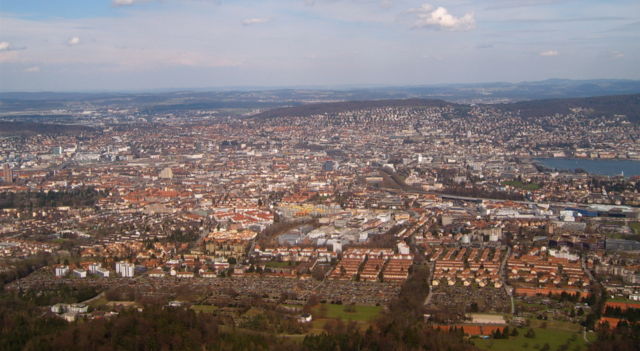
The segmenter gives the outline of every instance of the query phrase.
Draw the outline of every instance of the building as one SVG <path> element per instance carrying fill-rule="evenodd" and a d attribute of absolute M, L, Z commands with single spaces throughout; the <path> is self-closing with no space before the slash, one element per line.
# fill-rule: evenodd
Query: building
<path fill-rule="evenodd" d="M 96 270 L 96 274 L 104 278 L 108 278 L 110 275 L 110 271 L 104 268 L 100 267 Z"/>
<path fill-rule="evenodd" d="M 59 266 L 55 268 L 55 276 L 58 277 L 62 277 L 66 276 L 69 272 L 69 267 L 67 266 Z"/>
<path fill-rule="evenodd" d="M 3 167 L 2 178 L 3 176 L 3 181 L 6 183 L 13 183 L 13 175 L 12 170 L 9 164 L 7 163 L 5 163 Z"/>
<path fill-rule="evenodd" d="M 101 268 L 101 264 L 99 263 L 90 263 L 88 266 L 88 268 L 89 272 L 93 274 L 97 274 L 98 269 Z"/>
<path fill-rule="evenodd" d="M 405 243 L 401 241 L 397 244 L 398 252 L 401 255 L 409 255 L 410 253 L 410 247 Z"/>
<path fill-rule="evenodd" d="M 51 312 L 58 314 L 62 318 L 69 322 L 74 322 L 77 318 L 78 314 L 83 314 L 88 312 L 88 306 L 84 304 L 69 304 L 59 303 L 51 306 Z"/>
<path fill-rule="evenodd" d="M 161 268 L 157 268 L 149 272 L 149 276 L 153 278 L 163 278 L 165 277 L 165 273 Z"/>
<path fill-rule="evenodd" d="M 305 313 L 298 317 L 298 322 L 303 323 L 310 323 L 313 319 L 312 315 L 309 313 Z"/>
<path fill-rule="evenodd" d="M 177 278 L 182 279 L 187 279 L 194 278 L 194 273 L 192 272 L 177 272 L 176 275 Z"/>
<path fill-rule="evenodd" d="M 159 178 L 166 179 L 172 179 L 173 177 L 173 172 L 171 168 L 169 167 L 162 169 L 160 173 L 159 174 Z"/>
<path fill-rule="evenodd" d="M 123 277 L 133 277 L 135 273 L 135 266 L 128 262 L 122 261 L 116 263 L 116 273 L 121 275 Z"/>
<path fill-rule="evenodd" d="M 217 277 L 217 273 L 213 271 L 203 271 L 199 273 L 202 278 L 215 278 Z"/>
<path fill-rule="evenodd" d="M 79 303 L 77 304 L 72 304 L 68 305 L 67 310 L 68 312 L 75 313 L 87 313 L 88 311 L 88 306 L 84 304 Z"/>
<path fill-rule="evenodd" d="M 86 278 L 87 276 L 87 271 L 83 269 L 74 269 L 73 271 L 73 275 L 79 278 Z"/>

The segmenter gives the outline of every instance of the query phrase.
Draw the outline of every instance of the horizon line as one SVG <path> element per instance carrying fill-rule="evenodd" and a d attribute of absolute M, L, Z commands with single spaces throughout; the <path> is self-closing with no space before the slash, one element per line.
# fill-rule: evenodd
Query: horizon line
<path fill-rule="evenodd" d="M 398 84 L 346 84 L 326 85 L 322 84 L 312 85 L 275 85 L 271 86 L 265 85 L 232 85 L 204 87 L 174 88 L 170 87 L 149 89 L 96 89 L 74 90 L 2 90 L 0 87 L 0 94 L 109 94 L 129 94 L 152 93 L 201 92 L 232 91 L 264 91 L 304 89 L 324 91 L 339 90 L 376 89 L 395 89 L 410 88 L 468 86 L 475 86 L 498 84 L 508 84 L 513 85 L 559 81 L 582 82 L 601 82 L 605 81 L 614 82 L 640 82 L 640 79 L 610 78 L 579 79 L 559 78 L 548 78 L 540 80 L 504 81 L 495 81 L 451 83 L 409 84 L 404 85 Z"/>

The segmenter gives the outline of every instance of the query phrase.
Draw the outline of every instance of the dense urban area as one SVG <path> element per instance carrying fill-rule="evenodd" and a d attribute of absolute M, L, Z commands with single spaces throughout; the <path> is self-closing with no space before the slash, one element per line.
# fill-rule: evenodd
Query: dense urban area
<path fill-rule="evenodd" d="M 601 176 L 581 170 L 548 169 L 539 159 L 640 160 L 640 114 L 621 103 L 640 99 L 637 95 L 554 102 L 462 105 L 436 100 L 388 100 L 316 104 L 269 110 L 262 108 L 156 108 L 76 102 L 54 109 L 2 113 L 0 124 L 0 276 L 3 286 L 0 304 L 0 350 L 80 349 L 107 350 L 283 350 L 640 350 L 640 177 L 627 175 Z"/>

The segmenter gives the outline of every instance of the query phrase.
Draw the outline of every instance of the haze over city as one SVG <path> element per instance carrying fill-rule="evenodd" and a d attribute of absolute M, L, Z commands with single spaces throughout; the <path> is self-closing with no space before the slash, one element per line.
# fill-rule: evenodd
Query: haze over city
<path fill-rule="evenodd" d="M 211 88 L 248 86 L 259 87 L 307 86 L 410 85 L 504 81 L 511 82 L 557 78 L 583 79 L 602 78 L 639 79 L 640 73 L 637 63 L 640 59 L 640 2 L 632 0 L 600 1 L 525 0 L 465 1 L 363 0 L 272 0 L 263 1 L 153 0 L 85 0 L 33 1 L 3 0 L 0 4 L 0 90 L 5 91 L 29 91 L 128 90 Z"/>

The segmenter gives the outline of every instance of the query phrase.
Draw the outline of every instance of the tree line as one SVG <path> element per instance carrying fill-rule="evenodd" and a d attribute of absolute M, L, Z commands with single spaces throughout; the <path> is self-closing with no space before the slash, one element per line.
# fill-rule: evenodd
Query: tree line
<path fill-rule="evenodd" d="M 98 191 L 91 187 L 81 187 L 79 188 L 45 192 L 41 191 L 34 192 L 30 191 L 22 192 L 0 192 L 0 209 L 23 209 L 46 208 L 63 206 L 78 207 L 87 207 L 94 206 L 98 200 L 107 195 L 102 191 Z"/>

